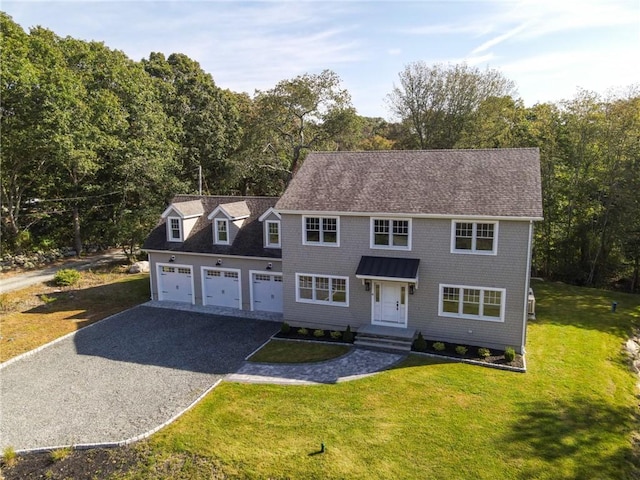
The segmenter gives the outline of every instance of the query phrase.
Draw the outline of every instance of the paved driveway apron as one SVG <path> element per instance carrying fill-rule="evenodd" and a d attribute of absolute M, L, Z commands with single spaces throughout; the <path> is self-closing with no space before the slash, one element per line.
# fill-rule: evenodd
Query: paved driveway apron
<path fill-rule="evenodd" d="M 0 448 L 12 447 L 17 450 L 67 445 L 122 441 L 148 432 L 180 413 L 217 381 L 240 367 L 245 357 L 268 339 L 279 327 L 277 323 L 218 316 L 139 306 L 79 331 L 74 335 L 36 353 L 9 364 L 0 370 Z"/>

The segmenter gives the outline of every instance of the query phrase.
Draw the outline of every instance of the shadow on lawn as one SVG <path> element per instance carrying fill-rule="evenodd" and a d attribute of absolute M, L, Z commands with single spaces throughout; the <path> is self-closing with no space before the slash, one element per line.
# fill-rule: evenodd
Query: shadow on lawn
<path fill-rule="evenodd" d="M 557 464 L 557 470 L 566 472 L 566 476 L 557 478 L 589 479 L 594 478 L 631 478 L 630 471 L 638 472 L 638 458 L 633 455 L 630 441 L 633 427 L 634 409 L 614 406 L 588 398 L 578 397 L 571 402 L 561 401 L 552 402 L 538 401 L 518 404 L 520 411 L 505 442 L 514 447 L 509 450 L 520 462 L 525 462 L 520 478 L 524 479 L 544 477 L 553 466 Z M 620 448 L 620 439 L 626 439 L 625 446 Z M 529 462 L 530 459 L 543 461 Z"/>
<path fill-rule="evenodd" d="M 531 324 L 544 324 L 569 325 L 581 328 L 598 330 L 624 337 L 628 336 L 632 329 L 640 327 L 640 296 L 631 294 L 568 285 L 560 282 L 548 282 L 534 281 L 531 286 L 534 290 L 536 298 L 536 320 L 530 321 Z M 612 312 L 612 302 L 617 302 L 616 313 Z"/>

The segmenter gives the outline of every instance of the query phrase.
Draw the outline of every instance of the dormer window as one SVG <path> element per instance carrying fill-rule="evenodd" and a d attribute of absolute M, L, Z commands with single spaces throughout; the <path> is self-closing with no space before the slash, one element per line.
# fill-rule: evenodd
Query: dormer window
<path fill-rule="evenodd" d="M 228 219 L 215 219 L 214 229 L 215 229 L 215 244 L 228 245 L 229 243 L 229 234 Z"/>
<path fill-rule="evenodd" d="M 169 229 L 169 241 L 174 241 L 179 242 L 183 240 L 182 231 L 182 222 L 180 218 L 175 217 L 171 217 L 168 219 Z"/>
<path fill-rule="evenodd" d="M 265 246 L 269 248 L 281 248 L 280 233 L 280 221 L 266 221 L 266 233 L 267 231 Z"/>

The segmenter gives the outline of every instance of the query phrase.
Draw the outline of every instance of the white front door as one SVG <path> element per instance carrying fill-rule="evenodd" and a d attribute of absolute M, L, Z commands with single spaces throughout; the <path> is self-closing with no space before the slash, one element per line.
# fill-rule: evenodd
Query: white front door
<path fill-rule="evenodd" d="M 241 309 L 240 284 L 240 271 L 238 270 L 203 268 L 203 305 L 209 305 Z"/>
<path fill-rule="evenodd" d="M 390 282 L 373 282 L 372 303 L 372 323 L 378 325 L 404 327 L 407 325 L 407 293 L 408 287 L 406 283 Z"/>
<path fill-rule="evenodd" d="M 158 299 L 161 301 L 171 301 L 193 303 L 193 290 L 192 267 L 185 265 L 174 265 L 158 264 L 157 268 L 158 274 Z"/>
<path fill-rule="evenodd" d="M 253 302 L 252 309 L 258 311 L 265 311 L 282 313 L 283 309 L 283 286 L 281 274 L 259 273 L 253 273 L 252 284 L 252 296 Z"/>

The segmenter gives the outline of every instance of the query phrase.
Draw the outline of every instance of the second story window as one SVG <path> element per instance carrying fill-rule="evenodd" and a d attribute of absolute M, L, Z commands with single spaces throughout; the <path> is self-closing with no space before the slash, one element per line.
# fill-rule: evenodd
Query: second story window
<path fill-rule="evenodd" d="M 335 246 L 339 246 L 339 221 L 338 217 L 303 217 L 303 244 L 311 244 Z"/>
<path fill-rule="evenodd" d="M 224 219 L 215 219 L 215 243 L 225 245 L 229 244 L 228 220 Z"/>
<path fill-rule="evenodd" d="M 182 223 L 180 218 L 170 217 L 168 222 L 169 226 L 169 241 L 182 241 Z"/>
<path fill-rule="evenodd" d="M 371 237 L 370 248 L 394 249 L 411 250 L 411 245 L 410 239 L 411 235 L 411 221 L 408 219 L 371 219 Z"/>
<path fill-rule="evenodd" d="M 280 221 L 266 221 L 266 231 L 267 237 L 265 243 L 267 247 L 281 247 L 280 234 Z"/>
<path fill-rule="evenodd" d="M 497 238 L 498 222 L 462 222 L 454 221 L 452 224 L 452 242 L 451 249 L 452 253 L 467 253 L 490 254 L 496 254 L 497 250 Z"/>

